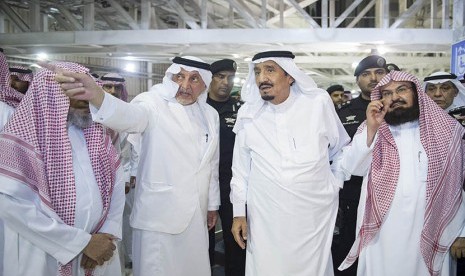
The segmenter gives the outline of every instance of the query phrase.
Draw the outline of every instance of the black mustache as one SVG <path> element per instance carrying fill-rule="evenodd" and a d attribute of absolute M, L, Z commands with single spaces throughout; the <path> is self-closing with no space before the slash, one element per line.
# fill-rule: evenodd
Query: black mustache
<path fill-rule="evenodd" d="M 264 83 L 260 83 L 259 86 L 260 90 L 262 87 L 262 86 L 266 85 L 271 86 L 273 86 L 273 84 L 269 82 L 262 82 Z"/>
<path fill-rule="evenodd" d="M 402 100 L 395 100 L 397 101 L 393 101 L 390 105 L 391 108 L 394 104 L 398 103 L 405 104 L 406 102 Z"/>

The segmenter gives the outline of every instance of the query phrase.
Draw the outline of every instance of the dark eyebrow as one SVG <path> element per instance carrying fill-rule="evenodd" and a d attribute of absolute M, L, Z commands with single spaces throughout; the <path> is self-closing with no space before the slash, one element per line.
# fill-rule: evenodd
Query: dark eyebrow
<path fill-rule="evenodd" d="M 265 69 L 275 69 L 275 66 L 271 65 L 265 65 L 265 67 L 264 65 Z"/>

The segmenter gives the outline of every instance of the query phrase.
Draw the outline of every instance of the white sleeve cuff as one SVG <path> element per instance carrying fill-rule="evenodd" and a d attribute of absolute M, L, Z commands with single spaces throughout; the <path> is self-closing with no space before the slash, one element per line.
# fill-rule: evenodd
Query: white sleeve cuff
<path fill-rule="evenodd" d="M 245 204 L 233 204 L 233 217 L 246 217 Z"/>
<path fill-rule="evenodd" d="M 98 109 L 94 106 L 91 103 L 89 106 L 93 121 L 100 123 L 103 122 L 106 118 L 111 117 L 115 110 L 115 108 L 111 108 L 117 104 L 112 102 L 118 99 L 106 93 L 105 92 L 104 97 L 102 104 Z"/>

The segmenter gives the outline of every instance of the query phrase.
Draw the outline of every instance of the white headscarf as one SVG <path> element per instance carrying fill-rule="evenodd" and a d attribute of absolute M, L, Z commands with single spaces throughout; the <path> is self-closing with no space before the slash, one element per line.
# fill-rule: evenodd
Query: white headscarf
<path fill-rule="evenodd" d="M 450 76 L 452 76 L 451 74 L 447 72 L 440 71 L 431 74 L 427 77 L 444 76 L 444 78 L 440 78 L 432 80 L 425 81 L 423 87 L 424 91 L 427 91 L 426 87 L 428 83 L 435 84 L 439 84 L 444 83 L 448 81 L 452 82 L 458 90 L 458 93 L 454 99 L 451 105 L 444 110 L 444 111 L 448 112 L 448 111 L 457 107 L 464 106 L 465 106 L 465 88 L 463 84 L 456 78 L 451 79 Z"/>
<path fill-rule="evenodd" d="M 100 78 L 102 85 L 109 84 L 118 85 L 122 85 L 122 88 L 121 95 L 119 95 L 120 99 L 126 102 L 128 101 L 128 94 L 125 82 L 125 79 L 120 75 L 116 73 L 108 73 L 106 74 Z"/>
<path fill-rule="evenodd" d="M 175 97 L 177 92 L 179 88 L 178 84 L 172 80 L 173 75 L 178 73 L 183 69 L 190 72 L 195 71 L 199 72 L 200 75 L 206 86 L 197 101 L 200 103 L 206 103 L 207 96 L 206 92 L 210 84 L 212 79 L 212 73 L 208 70 L 190 66 L 182 64 L 173 63 L 166 71 L 163 79 L 161 84 L 154 85 L 150 90 L 157 90 L 161 95 L 164 99 L 171 101 L 175 101 Z M 190 56 L 183 56 L 182 58 L 205 63 L 202 59 L 196 57 Z"/>
<path fill-rule="evenodd" d="M 282 57 L 267 57 L 255 60 L 249 63 L 249 72 L 246 80 L 241 90 L 241 98 L 245 103 L 241 108 L 234 129 L 235 133 L 242 128 L 242 119 L 247 118 L 253 118 L 265 103 L 265 102 L 261 97 L 258 87 L 255 80 L 254 68 L 255 64 L 264 62 L 270 60 L 275 62 L 296 81 L 294 83 L 291 87 L 291 93 L 301 93 L 307 95 L 325 95 L 329 97 L 328 93 L 324 89 L 318 88 L 313 79 L 300 69 L 298 67 L 292 58 Z"/>

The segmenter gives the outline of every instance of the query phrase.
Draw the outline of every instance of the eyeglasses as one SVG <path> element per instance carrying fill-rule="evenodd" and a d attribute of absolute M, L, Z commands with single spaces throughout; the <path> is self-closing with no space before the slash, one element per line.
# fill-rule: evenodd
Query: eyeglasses
<path fill-rule="evenodd" d="M 397 88 L 393 91 L 389 90 L 385 90 L 381 91 L 382 98 L 389 98 L 393 96 L 394 92 L 398 95 L 405 95 L 407 92 L 408 91 L 412 90 L 412 88 L 411 86 L 407 86 L 403 85 Z"/>

